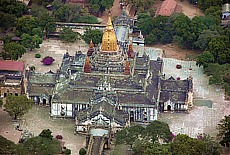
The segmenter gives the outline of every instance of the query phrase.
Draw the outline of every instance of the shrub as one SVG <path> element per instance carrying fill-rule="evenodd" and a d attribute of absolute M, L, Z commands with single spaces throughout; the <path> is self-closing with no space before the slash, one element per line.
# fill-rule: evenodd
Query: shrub
<path fill-rule="evenodd" d="M 37 53 L 36 55 L 35 53 L 35 58 L 41 58 L 41 54 Z"/>
<path fill-rule="evenodd" d="M 82 147 L 79 151 L 79 155 L 85 155 L 86 154 L 86 150 L 83 148 Z"/>
<path fill-rule="evenodd" d="M 31 71 L 35 71 L 35 66 L 31 66 L 29 67 Z"/>
<path fill-rule="evenodd" d="M 61 135 L 56 135 L 56 139 L 63 139 L 63 136 Z"/>
<path fill-rule="evenodd" d="M 71 154 L 71 150 L 70 149 L 66 149 L 64 153 L 66 155 L 70 155 Z"/>

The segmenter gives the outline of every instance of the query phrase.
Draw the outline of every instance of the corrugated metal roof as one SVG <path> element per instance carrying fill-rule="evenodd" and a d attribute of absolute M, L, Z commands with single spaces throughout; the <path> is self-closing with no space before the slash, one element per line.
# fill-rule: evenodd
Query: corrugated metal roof
<path fill-rule="evenodd" d="M 20 61 L 3 60 L 0 60 L 0 70 L 4 70 L 15 71 L 23 71 L 24 69 L 24 62 Z"/>

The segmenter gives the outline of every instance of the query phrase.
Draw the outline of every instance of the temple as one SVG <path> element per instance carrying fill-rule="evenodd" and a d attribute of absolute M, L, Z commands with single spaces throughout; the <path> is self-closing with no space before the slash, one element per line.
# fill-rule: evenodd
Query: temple
<path fill-rule="evenodd" d="M 131 122 L 142 123 L 147 123 L 157 119 L 157 113 L 169 111 L 187 111 L 192 104 L 192 76 L 182 80 L 171 77 L 167 80 L 163 74 L 163 59 L 160 55 L 153 59 L 145 52 L 136 51 L 132 44 L 132 40 L 129 36 L 132 22 L 123 9 L 121 16 L 120 14 L 114 22 L 116 24 L 113 26 L 110 15 L 103 35 L 101 44 L 95 47 L 91 39 L 88 51 L 77 51 L 75 55 L 64 54 L 61 66 L 55 74 L 51 71 L 43 75 L 35 72 L 29 72 L 28 81 L 28 96 L 33 99 L 39 104 L 44 104 L 50 107 L 51 117 L 67 117 L 75 119 L 75 133 L 88 133 L 100 129 L 103 133 L 108 131 L 114 133 L 123 127 L 130 126 Z M 103 138 L 106 142 L 106 137 Z"/>

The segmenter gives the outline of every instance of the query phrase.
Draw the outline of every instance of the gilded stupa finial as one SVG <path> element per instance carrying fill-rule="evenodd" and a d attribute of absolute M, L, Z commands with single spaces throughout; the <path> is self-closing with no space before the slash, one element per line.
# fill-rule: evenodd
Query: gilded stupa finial
<path fill-rule="evenodd" d="M 93 41 L 92 43 L 92 38 L 90 41 L 90 48 L 93 48 L 94 46 Z"/>
<path fill-rule="evenodd" d="M 109 10 L 109 13 L 107 25 L 106 29 L 108 30 L 112 30 L 113 28 L 113 27 L 111 19 L 111 12 Z"/>

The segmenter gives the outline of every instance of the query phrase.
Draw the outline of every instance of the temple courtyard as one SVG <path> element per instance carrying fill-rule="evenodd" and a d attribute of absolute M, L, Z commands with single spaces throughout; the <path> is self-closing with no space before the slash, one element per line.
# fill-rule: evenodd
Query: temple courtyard
<path fill-rule="evenodd" d="M 208 85 L 208 77 L 203 72 L 202 67 L 196 66 L 195 61 L 184 61 L 173 58 L 163 58 L 164 65 L 163 72 L 168 79 L 171 75 L 175 78 L 185 79 L 192 75 L 193 79 L 194 106 L 190 109 L 188 113 L 172 113 L 170 112 L 158 114 L 158 120 L 163 121 L 168 123 L 172 132 L 176 134 L 180 133 L 187 134 L 192 137 L 196 137 L 197 134 L 202 133 L 206 133 L 215 136 L 217 133 L 216 126 L 223 117 L 230 114 L 230 101 L 225 101 L 224 92 L 220 86 L 216 86 Z M 13 122 L 6 112 L 0 109 L 0 134 L 9 139 L 17 143 L 22 132 L 15 130 L 15 126 L 20 122 L 23 128 L 24 129 L 28 129 L 32 134 L 36 136 L 44 129 L 50 129 L 53 133 L 54 136 L 61 134 L 66 147 L 72 150 L 72 154 L 77 155 L 80 148 L 84 146 L 85 136 L 74 135 L 74 125 L 75 121 L 72 119 L 54 119 L 50 118 L 50 112 L 49 107 L 45 107 L 36 105 L 18 122 Z M 51 69 L 54 73 L 60 67 L 62 60 L 63 54 L 67 52 L 71 55 L 74 55 L 77 50 L 86 53 L 88 49 L 88 45 L 81 41 L 73 44 L 68 44 L 55 40 L 45 40 L 39 49 L 29 51 L 21 58 L 27 66 L 35 66 L 35 71 L 43 73 L 47 72 Z M 158 48 L 147 47 L 145 48 L 137 46 L 133 48 L 141 54 L 145 51 L 150 57 L 150 59 L 155 59 L 159 56 L 165 56 L 162 50 Z M 42 58 L 46 56 L 52 56 L 55 60 L 53 64 L 49 66 L 44 66 L 41 62 Z M 35 58 L 36 53 L 41 53 L 41 58 Z M 177 64 L 181 64 L 182 68 L 177 70 L 176 66 Z"/>

